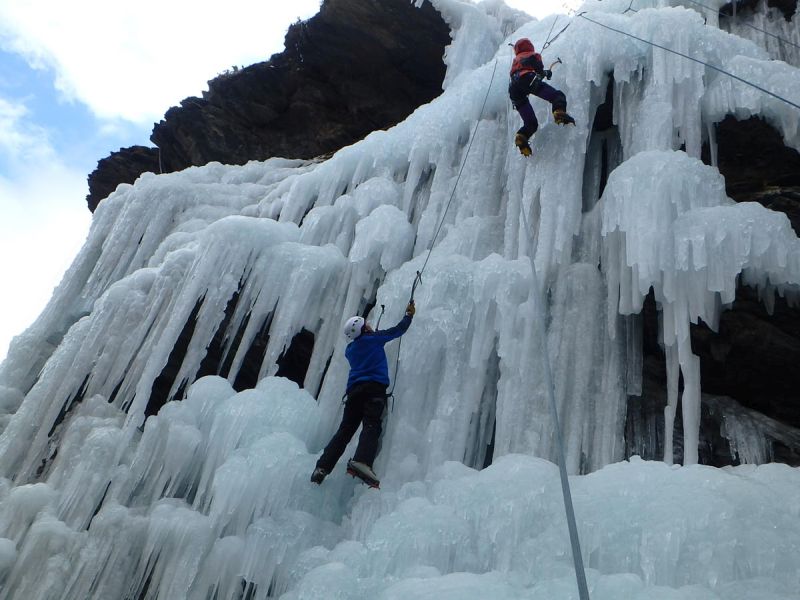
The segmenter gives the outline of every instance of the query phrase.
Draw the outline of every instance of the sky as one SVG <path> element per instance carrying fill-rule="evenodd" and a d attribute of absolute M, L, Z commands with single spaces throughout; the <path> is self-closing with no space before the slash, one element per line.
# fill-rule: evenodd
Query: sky
<path fill-rule="evenodd" d="M 92 220 L 85 198 L 88 193 L 87 175 L 111 152 L 134 145 L 152 146 L 149 133 L 168 109 L 187 97 L 201 95 L 210 79 L 232 67 L 263 61 L 283 49 L 284 34 L 292 22 L 315 15 L 321 0 L 227 0 L 222 11 L 218 3 L 190 0 L 139 0 L 133 3 L 104 0 L 0 0 L 0 361 L 6 356 L 10 340 L 30 325 L 40 313 L 85 240 Z M 505 0 L 507 4 L 539 18 L 557 12 L 566 13 L 575 0 Z"/>

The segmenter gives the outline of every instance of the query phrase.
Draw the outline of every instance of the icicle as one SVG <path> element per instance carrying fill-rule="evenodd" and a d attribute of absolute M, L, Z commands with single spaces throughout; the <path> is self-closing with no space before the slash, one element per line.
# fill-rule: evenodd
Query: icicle
<path fill-rule="evenodd" d="M 669 465 L 672 465 L 674 460 L 674 427 L 679 391 L 678 387 L 680 370 L 678 353 L 677 349 L 673 344 L 665 347 L 667 359 L 666 361 L 667 371 L 667 405 L 664 410 L 665 423 L 664 440 L 664 462 Z"/>

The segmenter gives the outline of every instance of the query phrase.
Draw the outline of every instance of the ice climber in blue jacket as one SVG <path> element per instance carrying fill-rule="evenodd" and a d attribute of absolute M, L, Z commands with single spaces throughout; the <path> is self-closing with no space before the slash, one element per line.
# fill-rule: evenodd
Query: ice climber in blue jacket
<path fill-rule="evenodd" d="M 361 316 L 352 317 L 345 323 L 344 332 L 350 342 L 344 352 L 350 366 L 343 417 L 338 429 L 322 453 L 311 476 L 312 483 L 320 484 L 332 470 L 360 425 L 362 429 L 354 456 L 348 461 L 347 470 L 351 475 L 357 476 L 373 487 L 379 487 L 379 480 L 371 468 L 378 451 L 383 417 L 387 404 L 386 390 L 389 384 L 388 367 L 384 344 L 403 335 L 410 325 L 416 308 L 412 300 L 406 308 L 405 317 L 395 326 L 386 330 L 373 331 Z"/>

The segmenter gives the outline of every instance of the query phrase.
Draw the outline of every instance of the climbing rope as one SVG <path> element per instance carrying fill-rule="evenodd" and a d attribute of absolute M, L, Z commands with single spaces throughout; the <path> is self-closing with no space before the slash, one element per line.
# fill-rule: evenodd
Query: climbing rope
<path fill-rule="evenodd" d="M 557 14 L 555 19 L 554 19 L 545 41 L 542 45 L 541 47 L 542 51 L 549 45 L 550 40 L 550 36 L 558 20 L 558 16 Z"/>
<path fill-rule="evenodd" d="M 559 467 L 563 499 L 565 508 L 572 551 L 574 568 L 577 582 L 580 600 L 590 600 L 583 561 L 566 466 L 563 438 L 555 399 L 550 362 L 546 344 L 546 334 L 541 319 L 534 318 L 537 328 L 537 334 L 542 344 L 541 354 L 544 358 L 544 373 L 558 449 Z M 542 297 L 533 256 L 533 242 L 524 207 L 520 208 L 529 244 L 529 249 L 528 253 L 532 271 L 532 283 L 535 302 L 542 303 Z"/>
<path fill-rule="evenodd" d="M 476 122 L 464 157 L 450 196 L 437 228 L 431 241 L 426 258 L 421 269 L 416 273 L 411 292 L 409 303 L 413 302 L 416 289 L 418 285 L 422 280 L 422 275 L 427 265 L 437 238 L 443 226 L 448 211 L 453 200 L 477 132 L 477 129 L 484 113 L 495 75 L 498 61 L 498 59 L 495 59 L 491 76 L 478 118 Z M 399 373 L 398 368 L 402 342 L 402 336 L 398 344 L 398 348 L 394 371 L 395 375 L 391 389 L 388 393 L 386 397 L 393 397 L 393 391 L 396 385 Z"/>
<path fill-rule="evenodd" d="M 635 9 L 633 9 L 633 4 L 635 0 L 631 0 L 629 6 L 622 13 L 622 14 L 626 14 L 629 12 L 637 13 L 638 11 Z"/>
<path fill-rule="evenodd" d="M 636 36 L 630 33 L 610 26 L 585 16 L 585 12 L 577 15 L 579 17 L 606 29 L 613 31 L 682 57 L 705 66 L 728 76 L 786 103 L 791 106 L 800 109 L 800 105 L 751 82 L 712 64 L 648 40 Z"/>
<path fill-rule="evenodd" d="M 545 345 L 546 335 L 540 319 L 534 319 L 537 326 L 537 334 L 542 342 L 543 349 L 541 353 L 544 358 L 545 384 L 547 389 L 558 449 L 560 480 L 572 551 L 574 567 L 580 600 L 590 600 L 580 546 L 579 538 L 566 465 L 564 446 L 555 398 L 549 357 Z M 530 228 L 523 207 L 521 207 L 523 223 L 529 243 L 529 258 L 531 263 L 533 292 L 536 298 L 535 302 L 541 302 L 541 294 L 532 253 L 533 245 Z M 563 28 L 550 40 L 550 35 L 558 19 L 556 17 L 545 42 L 542 46 L 542 52 L 560 36 L 569 26 L 571 22 Z M 559 57 L 554 63 L 550 65 L 550 70 L 557 64 L 562 62 Z"/>
<path fill-rule="evenodd" d="M 495 59 L 493 70 L 480 112 L 474 128 L 463 160 L 447 204 L 441 218 L 430 245 L 427 256 L 422 268 L 418 272 L 414 282 L 421 281 L 421 276 L 426 267 L 436 240 L 443 226 L 446 215 L 453 200 L 470 152 L 479 125 L 490 93 L 492 84 L 495 76 L 498 59 Z M 417 286 L 412 286 L 412 301 L 413 299 L 413 289 Z"/>
<path fill-rule="evenodd" d="M 571 21 L 565 26 L 551 39 L 548 39 L 542 48 L 542 52 L 548 48 L 552 43 L 556 41 L 561 34 L 571 25 Z M 549 34 L 548 37 L 549 38 Z"/>
<path fill-rule="evenodd" d="M 590 600 L 585 574 L 566 467 L 563 440 L 560 427 L 553 388 L 552 378 L 548 355 L 544 350 L 546 384 L 548 391 L 558 445 L 561 482 L 575 569 L 580 600 Z M 412 287 L 410 302 L 412 302 L 417 285 L 422 282 L 422 275 L 430 258 L 435 242 L 443 226 L 445 218 L 454 197 L 481 120 L 494 78 L 498 61 L 495 58 L 491 79 L 474 129 L 451 194 L 433 238 L 426 258 L 421 269 L 416 274 Z M 399 374 L 398 370 L 402 339 L 399 343 L 395 367 L 395 378 L 391 389 L 386 398 L 392 398 Z M 533 258 L 530 256 L 534 289 L 537 299 L 541 298 Z M 538 325 L 540 340 L 546 340 L 543 327 L 539 319 L 534 319 Z M 542 49 L 543 50 L 559 36 L 569 25 L 568 23 L 552 40 L 548 39 Z M 530 241 L 530 229 L 527 224 L 527 219 L 523 209 L 522 213 Z M 555 25 L 555 20 L 551 31 Z"/>

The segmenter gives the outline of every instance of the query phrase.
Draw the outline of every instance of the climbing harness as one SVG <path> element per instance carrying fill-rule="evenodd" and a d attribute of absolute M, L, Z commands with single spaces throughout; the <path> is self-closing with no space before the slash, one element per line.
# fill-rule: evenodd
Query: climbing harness
<path fill-rule="evenodd" d="M 585 11 L 577 15 L 577 16 L 606 29 L 622 34 L 652 46 L 677 55 L 705 66 L 761 91 L 796 108 L 800 109 L 800 105 L 751 82 L 714 65 L 680 52 L 648 40 L 643 39 L 625 31 L 615 28 L 585 16 Z"/>
<path fill-rule="evenodd" d="M 590 600 L 581 551 L 565 460 L 564 445 L 555 398 L 549 357 L 546 346 L 546 335 L 541 319 L 534 318 L 537 328 L 537 334 L 542 342 L 542 354 L 544 361 L 545 384 L 547 389 L 558 449 L 559 465 L 562 493 L 568 525 L 574 565 L 580 600 Z M 534 299 L 536 303 L 541 305 L 542 297 L 533 256 L 533 242 L 524 207 L 520 206 L 524 227 L 528 236 L 529 248 L 528 253 L 532 271 L 532 282 Z"/>

